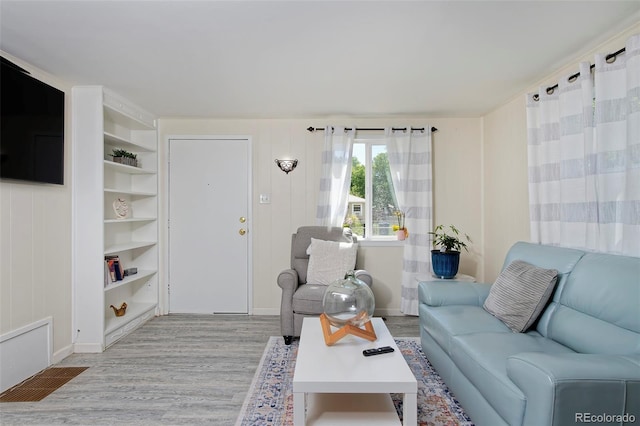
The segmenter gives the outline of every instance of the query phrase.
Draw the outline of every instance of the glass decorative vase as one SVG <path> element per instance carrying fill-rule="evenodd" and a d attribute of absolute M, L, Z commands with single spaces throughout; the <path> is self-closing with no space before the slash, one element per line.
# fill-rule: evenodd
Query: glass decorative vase
<path fill-rule="evenodd" d="M 355 271 L 349 271 L 343 279 L 338 279 L 328 286 L 324 294 L 323 301 L 323 306 L 324 312 L 329 321 L 332 326 L 340 328 L 348 324 L 358 327 L 360 327 L 370 320 L 373 315 L 375 307 L 375 301 L 373 292 L 367 284 L 355 277 Z"/>

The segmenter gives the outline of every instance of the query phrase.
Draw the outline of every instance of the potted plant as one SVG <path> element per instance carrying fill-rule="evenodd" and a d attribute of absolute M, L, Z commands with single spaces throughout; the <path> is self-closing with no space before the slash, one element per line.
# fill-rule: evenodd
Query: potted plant
<path fill-rule="evenodd" d="M 460 256 L 460 252 L 462 248 L 468 251 L 465 241 L 472 242 L 470 238 L 467 234 L 463 234 L 453 225 L 449 225 L 446 229 L 444 225 L 438 225 L 429 233 L 433 238 L 432 242 L 435 249 L 431 250 L 432 256 L 432 263 L 434 274 L 440 278 L 449 279 L 454 278 L 458 271 Z"/>
<path fill-rule="evenodd" d="M 113 149 L 113 161 L 119 163 L 137 167 L 137 155 L 123 149 Z"/>
<path fill-rule="evenodd" d="M 398 224 L 392 226 L 392 229 L 396 234 L 398 240 L 405 240 L 408 236 L 408 231 L 405 225 L 405 214 L 402 210 L 397 210 L 393 213 L 397 218 Z"/>

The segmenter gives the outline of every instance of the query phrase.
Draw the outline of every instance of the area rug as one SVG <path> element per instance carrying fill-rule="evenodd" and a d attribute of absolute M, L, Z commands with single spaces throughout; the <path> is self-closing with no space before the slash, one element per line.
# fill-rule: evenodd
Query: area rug
<path fill-rule="evenodd" d="M 272 336 L 269 340 L 235 426 L 293 425 L 293 403 L 292 384 L 299 341 L 295 340 L 290 346 L 285 345 L 281 336 Z M 473 424 L 424 355 L 418 338 L 395 338 L 396 343 L 418 381 L 418 425 L 441 426 L 472 426 Z M 402 394 L 391 394 L 399 416 L 402 421 Z"/>

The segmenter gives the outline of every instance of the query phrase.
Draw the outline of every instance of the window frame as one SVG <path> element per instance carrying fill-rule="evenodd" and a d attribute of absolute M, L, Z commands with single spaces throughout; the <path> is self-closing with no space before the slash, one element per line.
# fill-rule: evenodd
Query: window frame
<path fill-rule="evenodd" d="M 395 234 L 384 236 L 379 235 L 371 236 L 370 231 L 373 227 L 373 211 L 372 207 L 373 185 L 373 147 L 377 145 L 383 146 L 387 148 L 386 138 L 383 136 L 372 136 L 363 136 L 354 138 L 353 145 L 360 144 L 364 145 L 365 151 L 365 159 L 364 163 L 365 171 L 365 185 L 364 222 L 365 235 L 364 237 L 356 235 L 359 242 L 366 243 L 363 245 L 397 245 L 403 243 L 398 241 Z M 353 146 L 352 148 L 352 156 L 353 154 Z"/>

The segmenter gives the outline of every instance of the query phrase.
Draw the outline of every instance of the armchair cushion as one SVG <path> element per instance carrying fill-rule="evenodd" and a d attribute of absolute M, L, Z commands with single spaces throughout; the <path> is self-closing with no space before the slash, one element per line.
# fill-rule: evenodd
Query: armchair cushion
<path fill-rule="evenodd" d="M 328 285 L 332 283 L 336 280 L 344 277 L 349 270 L 353 270 L 355 266 L 358 246 L 354 243 L 329 241 L 311 238 L 311 243 L 306 251 L 309 256 L 309 261 L 307 275 L 307 283 Z"/>
<path fill-rule="evenodd" d="M 293 311 L 299 314 L 308 315 L 317 315 L 323 312 L 323 299 L 325 291 L 328 286 L 315 284 L 305 284 L 300 286 L 293 296 L 293 301 L 292 303 Z"/>

